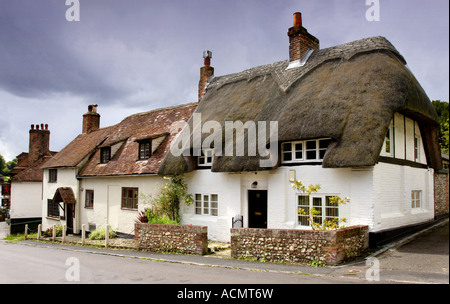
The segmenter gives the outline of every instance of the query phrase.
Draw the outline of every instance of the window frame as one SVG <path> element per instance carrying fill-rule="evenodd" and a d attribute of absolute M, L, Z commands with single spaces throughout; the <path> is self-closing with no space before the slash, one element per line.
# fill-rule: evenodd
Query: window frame
<path fill-rule="evenodd" d="M 100 150 L 100 162 L 101 164 L 105 164 L 109 162 L 111 159 L 111 147 L 109 146 L 107 147 L 101 147 Z"/>
<path fill-rule="evenodd" d="M 195 215 L 201 215 L 212 216 L 217 217 L 219 214 L 219 194 L 215 193 L 198 193 L 198 192 L 194 194 L 194 211 Z M 207 197 L 207 200 L 205 200 L 205 197 Z"/>
<path fill-rule="evenodd" d="M 420 160 L 420 137 L 418 135 L 414 135 L 414 160 L 415 162 L 419 162 Z"/>
<path fill-rule="evenodd" d="M 150 140 L 139 141 L 138 160 L 145 160 L 149 159 L 152 155 L 152 141 Z"/>
<path fill-rule="evenodd" d="M 137 187 L 122 187 L 121 205 L 121 209 L 132 210 L 137 210 L 139 206 L 139 188 Z M 132 197 L 129 197 L 130 191 L 136 191 L 132 195 Z"/>
<path fill-rule="evenodd" d="M 56 183 L 57 181 L 57 169 L 52 169 L 54 168 L 50 169 L 49 170 L 49 177 L 48 182 L 51 183 Z"/>
<path fill-rule="evenodd" d="M 412 190 L 411 193 L 411 209 L 414 210 L 418 210 L 422 209 L 423 204 L 422 197 L 422 190 Z"/>
<path fill-rule="evenodd" d="M 214 150 L 213 148 L 209 148 L 207 149 L 201 149 L 201 153 L 197 158 L 197 166 L 200 167 L 211 167 L 212 165 L 214 154 Z M 210 161 L 207 160 L 210 158 Z"/>
<path fill-rule="evenodd" d="M 59 220 L 60 218 L 59 203 L 55 203 L 54 204 L 53 199 L 47 199 L 47 217 Z"/>
<path fill-rule="evenodd" d="M 94 207 L 94 190 L 87 189 L 85 195 L 85 205 L 84 207 L 88 209 L 93 209 Z"/>
<path fill-rule="evenodd" d="M 322 162 L 327 149 L 332 139 L 330 138 L 322 138 L 318 139 L 285 142 L 281 144 L 281 163 L 284 164 L 294 163 L 311 162 Z M 315 151 L 315 158 L 309 158 L 307 154 L 311 155 Z M 308 143 L 314 143 L 315 147 L 314 148 L 308 147 Z M 321 147 L 321 143 L 328 142 L 325 148 Z M 288 154 L 290 159 L 285 159 Z M 301 149 L 298 149 L 298 145 L 301 145 Z M 290 146 L 289 150 L 285 149 Z"/>
<path fill-rule="evenodd" d="M 320 215 L 312 216 L 315 223 L 323 224 L 323 220 L 336 219 L 339 221 L 341 218 L 339 204 L 329 204 L 329 198 L 334 197 L 340 195 L 334 194 L 315 194 L 310 194 L 312 195 L 304 194 L 297 194 L 297 209 L 302 208 L 306 211 L 307 215 L 302 215 L 297 213 L 297 226 L 302 227 L 311 227 L 309 219 L 312 208 L 320 208 Z M 300 205 L 300 197 L 307 198 L 308 205 L 304 204 Z M 319 198 L 320 200 L 320 205 L 316 205 Z"/>

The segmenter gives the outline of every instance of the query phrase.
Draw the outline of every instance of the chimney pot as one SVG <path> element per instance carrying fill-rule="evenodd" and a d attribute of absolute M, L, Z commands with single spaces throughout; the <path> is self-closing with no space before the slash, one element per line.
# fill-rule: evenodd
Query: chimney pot
<path fill-rule="evenodd" d="M 36 124 L 36 130 L 39 130 L 39 124 Z"/>
<path fill-rule="evenodd" d="M 208 50 L 203 52 L 204 64 L 204 66 L 200 68 L 200 79 L 199 84 L 198 99 L 199 101 L 203 98 L 205 89 L 207 82 L 207 81 L 210 77 L 214 76 L 214 68 L 209 65 L 211 64 L 212 52 Z"/>
<path fill-rule="evenodd" d="M 295 12 L 293 15 L 293 26 L 297 28 L 302 26 L 302 16 L 300 12 Z"/>
<path fill-rule="evenodd" d="M 41 130 L 44 130 L 44 124 L 41 123 Z"/>
<path fill-rule="evenodd" d="M 48 124 L 45 124 L 45 130 L 48 130 Z"/>
<path fill-rule="evenodd" d="M 34 130 L 34 124 L 31 124 L 31 130 Z"/>
<path fill-rule="evenodd" d="M 85 134 L 95 130 L 99 129 L 100 125 L 100 116 L 97 112 L 97 109 L 98 105 L 96 104 L 92 104 L 88 106 L 88 113 L 85 113 L 83 116 L 82 133 Z"/>
<path fill-rule="evenodd" d="M 296 12 L 293 16 L 294 16 L 293 20 L 294 26 L 288 29 L 289 45 L 289 62 L 294 64 L 292 65 L 288 65 L 288 69 L 296 66 L 295 64 L 300 62 L 302 59 L 307 60 L 306 56 L 310 50 L 320 50 L 320 43 L 318 39 L 312 35 L 308 33 L 307 29 L 303 27 L 302 22 L 302 16 L 300 12 Z"/>

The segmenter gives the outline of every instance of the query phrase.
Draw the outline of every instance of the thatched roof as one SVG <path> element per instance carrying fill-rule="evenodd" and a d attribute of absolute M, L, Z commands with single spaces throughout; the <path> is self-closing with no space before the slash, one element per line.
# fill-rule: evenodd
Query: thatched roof
<path fill-rule="evenodd" d="M 196 113 L 201 113 L 202 123 L 213 120 L 220 122 L 224 131 L 224 121 L 274 121 L 278 121 L 278 142 L 324 138 L 332 138 L 333 141 L 327 149 L 322 165 L 329 168 L 371 166 L 377 163 L 386 132 L 395 112 L 401 112 L 418 121 L 424 138 L 428 138 L 425 147 L 429 165 L 435 167 L 438 163 L 439 149 L 435 140 L 430 140 L 437 124 L 437 115 L 429 99 L 411 72 L 406 66 L 406 61 L 392 45 L 383 36 L 361 40 L 330 48 L 314 51 L 304 66 L 286 70 L 289 62 L 283 61 L 212 79 L 208 85 L 204 97 L 197 108 Z M 214 158 L 211 171 L 220 172 L 257 171 L 270 168 L 260 168 L 259 163 L 261 156 L 254 157 L 219 156 Z M 196 168 L 191 157 L 176 157 L 168 153 L 159 171 L 160 174 L 177 174 L 190 171 Z M 210 134 L 203 134 L 202 141 Z M 190 123 L 192 131 L 192 117 Z"/>

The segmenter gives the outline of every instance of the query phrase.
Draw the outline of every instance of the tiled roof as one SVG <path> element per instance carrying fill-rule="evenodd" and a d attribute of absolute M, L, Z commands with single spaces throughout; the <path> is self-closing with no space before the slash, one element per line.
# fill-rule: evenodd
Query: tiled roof
<path fill-rule="evenodd" d="M 182 120 L 187 121 L 196 108 L 197 102 L 183 105 L 159 109 L 147 112 L 131 115 L 118 124 L 100 129 L 86 134 L 82 134 L 77 137 L 48 162 L 44 164 L 43 168 L 77 167 L 79 171 L 79 176 L 83 177 L 152 174 L 156 174 L 163 159 L 169 148 L 170 143 L 177 133 L 169 134 L 171 123 Z M 138 160 L 139 146 L 138 140 L 166 136 L 148 160 Z M 100 163 L 100 147 L 111 147 L 111 160 L 104 164 Z"/>

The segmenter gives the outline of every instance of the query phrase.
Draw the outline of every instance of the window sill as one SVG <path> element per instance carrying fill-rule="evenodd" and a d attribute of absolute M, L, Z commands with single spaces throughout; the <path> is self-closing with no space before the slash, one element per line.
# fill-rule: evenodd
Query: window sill
<path fill-rule="evenodd" d="M 121 211 L 122 210 L 128 211 L 126 210 L 131 211 L 138 211 L 137 207 L 135 210 L 135 208 L 131 208 L 121 207 Z"/>
<path fill-rule="evenodd" d="M 61 217 L 53 217 L 47 216 L 46 219 L 58 221 L 62 220 L 59 218 Z"/>

